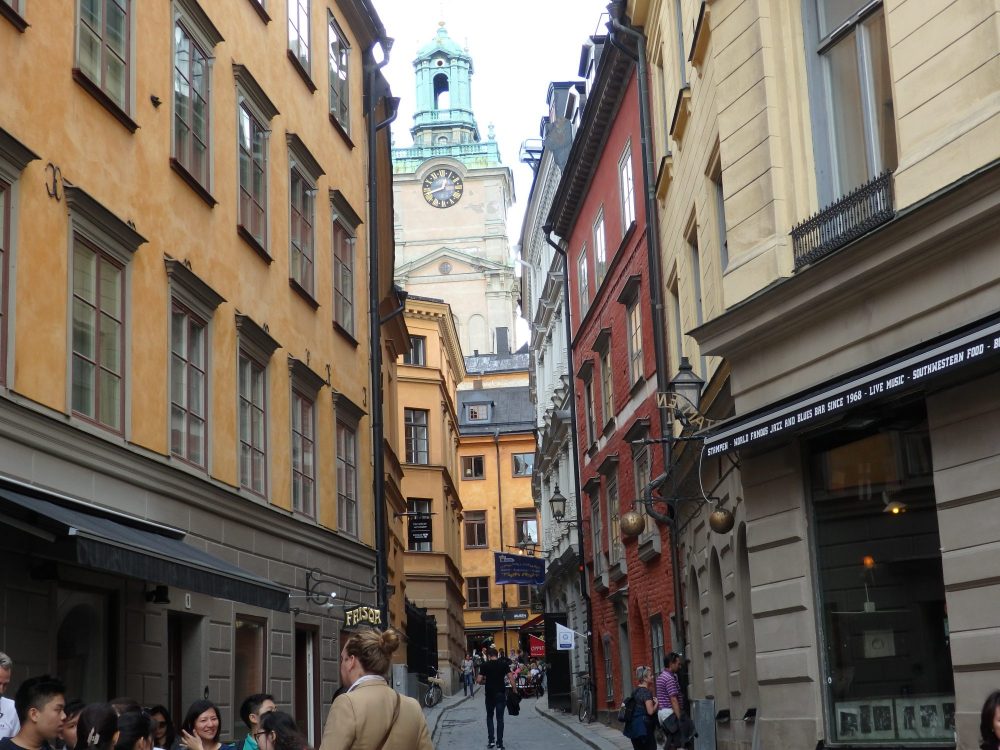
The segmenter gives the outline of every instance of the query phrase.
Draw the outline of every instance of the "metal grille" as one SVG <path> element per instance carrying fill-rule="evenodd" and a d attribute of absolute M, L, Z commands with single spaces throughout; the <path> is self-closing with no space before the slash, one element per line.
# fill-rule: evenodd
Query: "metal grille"
<path fill-rule="evenodd" d="M 796 270 L 835 251 L 894 217 L 891 171 L 885 171 L 870 181 L 858 187 L 839 200 L 793 228 L 791 232 Z"/>

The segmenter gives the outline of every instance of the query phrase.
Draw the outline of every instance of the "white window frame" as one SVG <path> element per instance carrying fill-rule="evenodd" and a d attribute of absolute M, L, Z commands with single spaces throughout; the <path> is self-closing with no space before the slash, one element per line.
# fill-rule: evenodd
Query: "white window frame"
<path fill-rule="evenodd" d="M 607 256 L 606 227 L 603 207 L 598 213 L 594 223 L 592 231 L 595 261 L 595 288 L 599 290 L 607 274 Z"/>
<path fill-rule="evenodd" d="M 336 419 L 337 486 L 338 528 L 341 532 L 356 538 L 359 534 L 358 461 L 358 434 L 357 425 L 343 419 Z"/>
<path fill-rule="evenodd" d="M 270 241 L 271 217 L 269 206 L 270 188 L 270 151 L 271 121 L 279 112 L 245 67 L 234 63 L 233 68 L 237 86 L 236 111 L 236 146 L 237 150 L 236 169 L 237 203 L 237 232 L 266 258 L 270 258 Z M 253 235 L 250 225 L 250 218 L 242 215 L 242 195 L 243 185 L 240 172 L 240 123 L 241 109 L 245 111 L 261 128 L 263 143 L 262 185 L 263 189 L 262 203 L 263 207 L 263 236 L 259 238 Z M 250 180 L 249 191 L 252 200 L 253 143 L 251 137 L 250 150 Z"/>
<path fill-rule="evenodd" d="M 351 47 L 344 33 L 331 12 L 328 9 L 328 43 L 327 50 L 328 54 L 329 94 L 328 106 L 330 115 L 349 136 L 350 132 L 350 69 Z M 341 57 L 341 63 L 335 68 L 334 58 L 338 52 Z M 342 75 L 334 74 L 343 67 Z M 335 85 L 339 81 L 341 85 Z"/>
<path fill-rule="evenodd" d="M 288 50 L 307 75 L 311 77 L 312 46 L 311 41 L 311 0 L 288 0 Z M 304 17 L 305 23 L 304 34 L 301 26 Z M 304 41 L 305 55 L 301 55 Z"/>
<path fill-rule="evenodd" d="M 629 140 L 619 161 L 618 169 L 619 173 L 622 219 L 622 235 L 626 234 L 631 226 L 636 220 L 635 192 L 634 186 L 631 143 Z"/>
<path fill-rule="evenodd" d="M 590 306 L 590 296 L 588 270 L 588 249 L 586 244 L 584 244 L 578 259 L 578 285 L 580 312 L 581 319 L 585 316 Z"/>

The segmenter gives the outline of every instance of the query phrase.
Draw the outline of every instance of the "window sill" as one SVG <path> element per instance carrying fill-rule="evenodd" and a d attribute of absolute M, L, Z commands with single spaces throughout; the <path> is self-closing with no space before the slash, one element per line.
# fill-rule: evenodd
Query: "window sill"
<path fill-rule="evenodd" d="M 19 32 L 23 33 L 29 25 L 28 23 L 15 9 L 8 5 L 2 0 L 0 0 L 0 15 L 7 19 Z"/>
<path fill-rule="evenodd" d="M 596 442 L 592 442 L 586 449 L 587 456 L 591 458 L 597 453 L 598 447 Z"/>
<path fill-rule="evenodd" d="M 298 281 L 293 278 L 289 278 L 289 285 L 313 310 L 317 310 L 319 308 L 319 304 L 308 290 L 305 289 Z"/>
<path fill-rule="evenodd" d="M 208 190 L 175 158 L 171 156 L 170 161 L 171 167 L 184 181 L 210 208 L 214 208 L 217 202 Z"/>
<path fill-rule="evenodd" d="M 266 24 L 270 23 L 271 18 L 262 5 L 256 0 L 248 0 L 250 4 L 260 17 L 262 21 Z"/>
<path fill-rule="evenodd" d="M 261 245 L 251 233 L 241 225 L 237 225 L 237 234 L 264 260 L 269 264 L 273 262 L 273 259 L 263 245 Z"/>
<path fill-rule="evenodd" d="M 294 68 L 310 91 L 310 93 L 315 93 L 317 88 L 308 71 L 303 66 L 299 60 L 291 50 L 287 50 L 287 56 Z"/>
<path fill-rule="evenodd" d="M 337 322 L 333 320 L 333 328 L 339 335 L 347 340 L 353 347 L 357 348 L 359 344 L 358 340 L 346 329 Z"/>
<path fill-rule="evenodd" d="M 616 421 L 615 417 L 611 417 L 605 424 L 602 430 L 602 436 L 608 437 L 614 430 L 616 426 Z"/>
<path fill-rule="evenodd" d="M 610 586 L 609 576 L 605 571 L 604 573 L 597 574 L 593 580 L 593 586 L 595 590 L 602 593 L 608 593 Z"/>
<path fill-rule="evenodd" d="M 135 132 L 139 127 L 126 112 L 78 68 L 72 68 L 72 78 L 91 95 L 131 133 Z M 0 1 L 0 6 L 4 5 Z"/>
<path fill-rule="evenodd" d="M 480 481 L 485 480 L 485 479 L 484 475 L 480 477 L 462 477 L 462 481 Z"/>
<path fill-rule="evenodd" d="M 627 577 L 627 567 L 625 557 L 616 562 L 611 564 L 609 570 L 609 577 L 611 581 L 619 581 Z"/>
<path fill-rule="evenodd" d="M 629 393 L 630 397 L 634 397 L 645 384 L 646 380 L 645 375 L 639 377 L 636 381 L 631 387 Z"/>
<path fill-rule="evenodd" d="M 638 547 L 638 556 L 641 561 L 648 562 L 659 557 L 662 550 L 660 535 L 656 533 L 655 522 L 651 518 L 647 516 L 647 523 L 654 524 L 654 530 L 652 534 L 647 532 L 640 536 Z"/>
<path fill-rule="evenodd" d="M 465 546 L 464 549 L 471 550 L 486 550 L 490 548 L 486 545 L 479 545 L 477 546 Z"/>
<path fill-rule="evenodd" d="M 340 135 L 351 149 L 355 149 L 355 145 L 347 130 L 333 113 L 329 113 L 329 117 L 330 121 L 334 128 Z"/>

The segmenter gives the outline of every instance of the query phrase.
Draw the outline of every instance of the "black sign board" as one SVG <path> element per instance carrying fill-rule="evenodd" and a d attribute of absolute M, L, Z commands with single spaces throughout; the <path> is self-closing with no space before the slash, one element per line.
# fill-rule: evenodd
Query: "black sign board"
<path fill-rule="evenodd" d="M 922 387 L 925 383 L 960 370 L 973 367 L 1000 353 L 1000 321 L 994 320 L 960 334 L 951 336 L 914 353 L 897 358 L 855 375 L 828 385 L 785 404 L 766 409 L 754 415 L 717 428 L 705 438 L 703 450 L 707 458 L 756 445 L 817 423 L 846 411 L 886 397 Z"/>
<path fill-rule="evenodd" d="M 408 521 L 408 531 L 409 545 L 411 549 L 421 543 L 432 544 L 432 518 L 430 514 L 417 514 L 409 516 Z"/>
<path fill-rule="evenodd" d="M 508 608 L 506 611 L 506 620 L 510 622 L 522 621 L 526 621 L 530 615 L 526 609 L 516 609 Z M 504 621 L 503 609 L 492 609 L 490 610 L 485 610 L 481 612 L 481 619 L 483 622 Z"/>

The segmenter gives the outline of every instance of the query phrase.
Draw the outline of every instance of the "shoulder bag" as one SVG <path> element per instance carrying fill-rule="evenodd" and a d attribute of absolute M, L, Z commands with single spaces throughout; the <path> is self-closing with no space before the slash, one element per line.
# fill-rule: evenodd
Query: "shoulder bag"
<path fill-rule="evenodd" d="M 393 729 L 399 714 L 401 701 L 399 693 L 393 690 L 395 697 L 395 703 L 394 710 L 387 729 L 386 733 L 376 747 L 375 750 L 382 750 L 384 747 Z"/>

